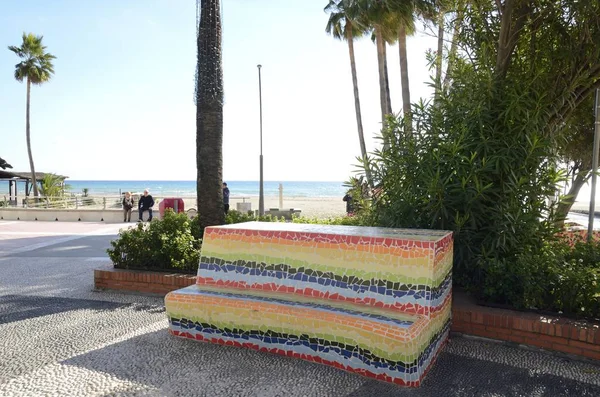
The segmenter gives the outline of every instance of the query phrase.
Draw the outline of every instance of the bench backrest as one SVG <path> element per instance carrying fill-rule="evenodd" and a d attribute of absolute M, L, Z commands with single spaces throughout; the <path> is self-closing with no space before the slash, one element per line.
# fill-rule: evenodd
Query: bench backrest
<path fill-rule="evenodd" d="M 197 284 L 215 286 L 227 289 L 250 289 L 270 295 L 274 292 L 303 295 L 316 298 L 336 300 L 428 316 L 448 303 L 451 289 L 451 274 L 453 251 L 452 233 L 445 231 L 278 223 L 250 222 L 205 228 Z"/>

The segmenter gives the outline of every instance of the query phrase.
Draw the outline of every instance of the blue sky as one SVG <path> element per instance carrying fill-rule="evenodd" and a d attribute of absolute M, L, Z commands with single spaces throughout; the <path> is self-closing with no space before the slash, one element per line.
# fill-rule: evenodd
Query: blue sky
<path fill-rule="evenodd" d="M 29 170 L 25 138 L 25 114 L 26 86 L 14 80 L 13 74 L 18 58 L 5 47 L 19 44 L 24 31 L 42 35 L 49 52 L 55 55 L 55 75 L 49 83 L 32 88 L 31 119 L 32 149 L 37 171 L 59 173 L 74 179 L 111 180 L 195 180 L 195 106 L 193 101 L 196 48 L 195 0 L 182 0 L 23 0 L 1 2 L 0 20 L 0 155 L 18 170 Z M 322 11 L 327 0 L 223 0 L 223 53 L 225 96 L 224 119 L 224 180 L 258 180 L 259 136 L 258 75 L 256 64 L 262 64 L 263 96 L 263 145 L 265 180 L 345 180 L 352 173 L 359 150 L 347 45 L 325 34 L 327 15 Z M 372 150 L 378 142 L 372 138 L 380 126 L 376 46 L 365 38 L 355 44 L 364 128 L 368 149 Z M 408 40 L 410 84 L 413 101 L 432 94 L 426 84 L 429 79 L 424 53 L 437 42 L 421 32 Z M 393 110 L 401 110 L 401 91 L 397 45 L 387 49 Z"/>

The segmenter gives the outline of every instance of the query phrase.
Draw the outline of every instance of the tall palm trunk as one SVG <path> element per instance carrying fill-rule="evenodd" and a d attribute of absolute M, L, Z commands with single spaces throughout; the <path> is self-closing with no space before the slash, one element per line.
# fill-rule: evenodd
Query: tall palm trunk
<path fill-rule="evenodd" d="M 565 220 L 573 205 L 578 195 L 580 190 L 588 181 L 592 174 L 591 171 L 591 167 L 587 167 L 587 169 L 579 170 L 576 176 L 572 182 L 569 192 L 567 194 L 567 198 L 565 198 L 558 204 L 556 212 L 556 216 L 558 220 L 556 223 L 556 227 L 562 228 Z"/>
<path fill-rule="evenodd" d="M 384 127 L 386 124 L 386 116 L 391 113 L 391 105 L 388 99 L 389 94 L 389 90 L 387 82 L 386 63 L 386 51 L 381 26 L 375 25 L 376 44 L 378 61 L 379 80 L 380 90 L 380 99 L 382 122 Z"/>
<path fill-rule="evenodd" d="M 406 32 L 404 24 L 400 24 L 398 36 L 399 42 L 399 51 L 400 67 L 402 91 L 403 111 L 405 122 L 405 132 L 409 135 L 412 131 L 412 124 L 411 107 L 410 92 L 408 71 L 407 54 L 406 42 L 407 38 Z"/>
<path fill-rule="evenodd" d="M 201 0 L 201 14 L 197 42 L 198 52 L 197 99 L 197 137 L 196 141 L 197 171 L 197 192 L 200 227 L 224 224 L 224 209 L 222 187 L 223 158 L 222 154 L 223 132 L 223 79 L 221 45 L 221 21 L 219 0 Z"/>
<path fill-rule="evenodd" d="M 451 80 L 451 73 L 453 69 L 455 63 L 457 50 L 458 46 L 458 38 L 460 30 L 464 16 L 463 2 L 462 0 L 458 2 L 456 17 L 453 23 L 453 27 L 452 40 L 450 48 L 448 55 L 448 62 L 446 67 L 446 71 L 443 82 L 443 89 L 445 90 L 449 87 Z"/>
<path fill-rule="evenodd" d="M 438 100 L 442 87 L 442 78 L 443 56 L 444 25 L 445 17 L 445 11 L 441 8 L 440 8 L 437 22 L 438 26 L 438 37 L 436 59 L 436 68 L 435 91 L 435 100 Z"/>
<path fill-rule="evenodd" d="M 362 119 L 360 103 L 355 58 L 352 30 L 350 26 L 347 30 L 346 36 L 348 44 L 351 68 L 355 105 L 355 109 L 359 141 L 363 163 L 368 184 L 372 187 L 373 186 L 370 169 L 367 163 L 367 153 L 362 122 Z"/>
<path fill-rule="evenodd" d="M 389 75 L 388 71 L 387 58 L 387 48 L 385 40 L 383 43 L 383 59 L 384 69 L 385 91 L 385 96 L 386 102 L 387 114 L 392 114 L 392 108 L 390 92 Z"/>
<path fill-rule="evenodd" d="M 26 140 L 29 160 L 31 172 L 32 184 L 33 184 L 34 196 L 38 198 L 39 194 L 35 169 L 33 159 L 31 147 L 30 130 L 30 100 L 31 82 L 29 78 L 27 78 L 27 87 L 26 110 Z"/>

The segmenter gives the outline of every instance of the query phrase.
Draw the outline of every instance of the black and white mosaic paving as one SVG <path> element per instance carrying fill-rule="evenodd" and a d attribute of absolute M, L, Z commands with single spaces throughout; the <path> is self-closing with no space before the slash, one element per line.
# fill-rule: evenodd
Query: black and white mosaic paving
<path fill-rule="evenodd" d="M 83 237 L 62 243 L 47 255 L 53 248 L 51 242 L 32 251 L 14 249 L 16 242 L 0 256 L 0 396 L 314 396 L 378 396 L 600 396 L 600 364 L 570 360 L 543 352 L 531 351 L 469 338 L 452 338 L 420 389 L 408 389 L 373 381 L 332 368 L 299 360 L 230 347 L 188 342 L 168 335 L 162 297 L 93 291 L 93 269 L 105 262 L 104 243 Z M 78 247 L 85 247 L 85 254 L 76 255 Z M 10 230 L 0 222 L 0 230 Z M 67 252 L 66 256 L 58 256 L 59 251 Z M 113 237 L 106 234 L 106 243 Z"/>

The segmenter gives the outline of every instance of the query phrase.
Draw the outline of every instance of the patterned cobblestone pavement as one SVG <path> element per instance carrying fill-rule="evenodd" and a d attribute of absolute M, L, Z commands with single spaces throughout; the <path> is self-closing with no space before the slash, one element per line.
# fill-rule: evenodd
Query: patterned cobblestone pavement
<path fill-rule="evenodd" d="M 331 368 L 298 360 L 241 349 L 193 342 L 168 336 L 162 297 L 93 291 L 93 268 L 107 262 L 105 250 L 118 231 L 118 225 L 0 221 L 0 396 L 11 396 L 339 396 L 600 396 L 600 363 L 574 361 L 543 352 L 526 350 L 490 342 L 460 337 L 452 338 L 420 389 L 407 389 L 374 381 Z"/>

